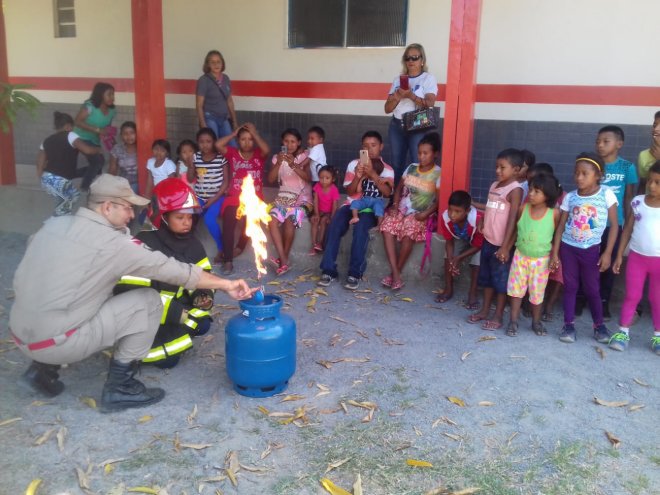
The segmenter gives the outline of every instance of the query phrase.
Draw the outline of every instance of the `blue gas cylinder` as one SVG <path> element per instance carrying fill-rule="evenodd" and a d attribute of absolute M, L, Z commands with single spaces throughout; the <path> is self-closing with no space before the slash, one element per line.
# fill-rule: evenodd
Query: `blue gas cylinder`
<path fill-rule="evenodd" d="M 268 397 L 284 390 L 295 371 L 296 361 L 296 325 L 292 317 L 280 313 L 283 302 L 280 296 L 265 294 L 261 303 L 254 298 L 239 302 L 242 312 L 229 320 L 225 328 L 225 351 L 227 372 L 237 393 L 250 397 Z"/>

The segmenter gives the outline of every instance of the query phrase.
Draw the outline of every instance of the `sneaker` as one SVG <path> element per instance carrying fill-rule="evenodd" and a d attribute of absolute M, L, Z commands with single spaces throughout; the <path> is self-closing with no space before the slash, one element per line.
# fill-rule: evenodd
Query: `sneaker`
<path fill-rule="evenodd" d="M 628 334 L 621 332 L 617 332 L 610 338 L 609 343 L 609 347 L 614 350 L 619 351 L 624 351 L 627 347 L 630 338 Z"/>
<path fill-rule="evenodd" d="M 359 279 L 353 276 L 348 276 L 344 285 L 345 288 L 349 290 L 357 290 L 359 286 Z"/>
<path fill-rule="evenodd" d="M 605 301 L 602 302 L 603 316 L 603 322 L 607 322 L 611 321 L 612 317 L 609 307 L 609 303 Z"/>
<path fill-rule="evenodd" d="M 576 333 L 575 328 L 573 324 L 565 324 L 562 329 L 559 338 L 560 341 L 566 343 L 574 343 L 576 340 Z"/>
<path fill-rule="evenodd" d="M 654 336 L 652 339 L 651 344 L 651 348 L 654 353 L 658 355 L 660 355 L 660 336 Z"/>
<path fill-rule="evenodd" d="M 328 287 L 336 278 L 328 274 L 322 274 L 320 279 L 317 283 L 317 285 L 324 287 Z"/>
<path fill-rule="evenodd" d="M 594 338 L 597 342 L 606 344 L 610 342 L 611 335 L 608 329 L 604 324 L 600 324 L 594 328 Z"/>

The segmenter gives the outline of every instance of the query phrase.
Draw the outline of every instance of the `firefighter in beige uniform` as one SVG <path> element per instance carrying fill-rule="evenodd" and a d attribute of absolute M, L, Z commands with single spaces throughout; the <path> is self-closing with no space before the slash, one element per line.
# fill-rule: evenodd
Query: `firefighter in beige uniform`
<path fill-rule="evenodd" d="M 254 293 L 243 280 L 225 280 L 203 271 L 199 266 L 182 263 L 134 242 L 126 226 L 134 216 L 133 205 L 145 206 L 148 200 L 134 194 L 126 179 L 103 173 L 91 186 L 87 207 L 82 207 L 73 215 L 50 218 L 30 241 L 23 259 L 16 270 L 14 281 L 15 300 L 10 315 L 10 331 L 19 348 L 34 361 L 20 380 L 33 390 L 52 397 L 61 393 L 64 387 L 58 373 L 60 365 L 79 361 L 103 349 L 115 346 L 101 400 L 102 412 L 142 406 L 157 402 L 164 397 L 164 390 L 157 388 L 147 388 L 134 377 L 138 361 L 144 358 L 149 351 L 161 319 L 162 305 L 158 292 L 148 288 L 135 290 L 112 297 L 113 287 L 120 277 L 127 274 L 159 280 L 189 289 L 222 289 L 235 299 L 246 299 Z"/>

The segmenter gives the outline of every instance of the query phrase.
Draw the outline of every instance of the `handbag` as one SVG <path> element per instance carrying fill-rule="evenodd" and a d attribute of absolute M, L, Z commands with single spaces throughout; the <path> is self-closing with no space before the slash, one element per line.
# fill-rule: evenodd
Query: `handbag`
<path fill-rule="evenodd" d="M 405 131 L 411 133 L 419 131 L 423 131 L 437 128 L 440 120 L 439 111 L 439 107 L 424 107 L 426 108 L 417 109 L 406 113 L 402 115 L 403 126 Z"/>

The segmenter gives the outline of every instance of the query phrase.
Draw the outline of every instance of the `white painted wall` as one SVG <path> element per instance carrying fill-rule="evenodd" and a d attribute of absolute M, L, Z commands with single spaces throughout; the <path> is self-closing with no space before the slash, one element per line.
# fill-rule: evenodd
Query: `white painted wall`
<path fill-rule="evenodd" d="M 660 0 L 483 0 L 477 79 L 481 84 L 603 85 L 660 86 L 660 72 L 655 61 L 656 25 L 660 15 Z M 369 82 L 390 83 L 400 69 L 401 48 L 291 50 L 286 47 L 287 0 L 163 0 L 165 78 L 193 80 L 200 76 L 203 57 L 210 48 L 221 49 L 227 61 L 227 73 L 235 80 L 282 81 Z M 11 76 L 109 77 L 133 77 L 131 37 L 130 0 L 76 0 L 77 37 L 70 40 L 53 38 L 53 0 L 3 0 L 9 47 L 9 71 Z M 647 124 L 654 108 L 605 106 L 482 104 L 476 105 L 477 118 L 537 120 L 600 121 Z M 446 74 L 451 0 L 409 0 L 408 42 L 420 42 L 426 47 L 430 69 L 440 83 L 446 82 Z M 348 100 L 290 99 L 236 97 L 237 108 L 248 110 L 383 115 L 384 93 L 379 101 Z M 34 91 L 44 101 L 80 102 L 89 94 L 80 92 Z M 192 107 L 195 101 L 191 95 L 167 95 L 168 106 Z M 118 104 L 133 104 L 133 94 L 119 93 Z"/>

